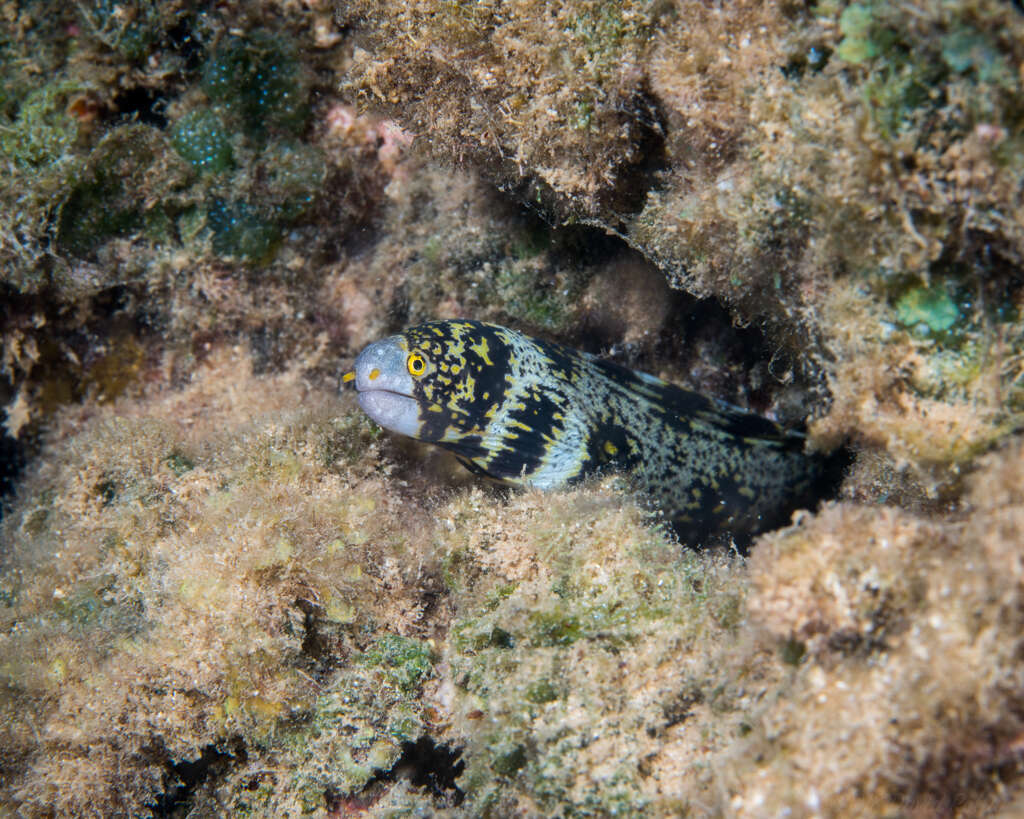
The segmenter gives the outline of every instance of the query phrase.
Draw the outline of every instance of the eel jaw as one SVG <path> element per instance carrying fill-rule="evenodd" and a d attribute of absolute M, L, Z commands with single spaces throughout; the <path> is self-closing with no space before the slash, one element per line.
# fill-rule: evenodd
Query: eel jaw
<path fill-rule="evenodd" d="M 416 438 L 420 429 L 419 404 L 414 398 L 398 393 L 380 389 L 371 389 L 358 391 L 357 399 L 360 407 L 369 417 L 385 429 Z"/>

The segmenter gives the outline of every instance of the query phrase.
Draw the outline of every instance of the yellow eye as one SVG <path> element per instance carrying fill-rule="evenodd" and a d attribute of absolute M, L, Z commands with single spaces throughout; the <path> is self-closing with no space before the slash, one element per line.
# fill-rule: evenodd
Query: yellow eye
<path fill-rule="evenodd" d="M 426 369 L 426 361 L 422 355 L 417 352 L 412 352 L 407 359 L 407 367 L 408 371 L 412 376 L 417 377 L 423 375 Z"/>

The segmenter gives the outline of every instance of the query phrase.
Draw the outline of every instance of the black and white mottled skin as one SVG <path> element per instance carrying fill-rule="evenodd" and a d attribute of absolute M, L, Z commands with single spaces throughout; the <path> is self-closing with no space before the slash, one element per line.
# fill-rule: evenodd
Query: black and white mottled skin
<path fill-rule="evenodd" d="M 361 408 L 384 428 L 449 449 L 471 470 L 511 484 L 548 489 L 569 485 L 607 469 L 629 473 L 685 535 L 699 536 L 716 531 L 744 534 L 782 523 L 822 473 L 823 459 L 804 451 L 804 437 L 762 417 L 583 353 L 496 325 L 467 320 L 430 321 L 370 345 L 362 351 L 346 381 L 354 380 Z"/>

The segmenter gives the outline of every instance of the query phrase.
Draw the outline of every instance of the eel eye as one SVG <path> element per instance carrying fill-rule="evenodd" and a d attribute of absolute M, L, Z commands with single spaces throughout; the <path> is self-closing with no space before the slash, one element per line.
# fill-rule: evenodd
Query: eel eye
<path fill-rule="evenodd" d="M 412 352 L 407 359 L 407 368 L 410 375 L 417 377 L 422 376 L 426 369 L 426 361 L 422 355 L 417 352 Z"/>

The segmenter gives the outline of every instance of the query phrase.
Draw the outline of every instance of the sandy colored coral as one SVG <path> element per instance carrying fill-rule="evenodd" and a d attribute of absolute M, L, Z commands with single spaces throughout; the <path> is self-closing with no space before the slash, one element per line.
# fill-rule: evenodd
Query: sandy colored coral
<path fill-rule="evenodd" d="M 787 531 L 763 539 L 751 557 L 751 620 L 779 639 L 797 641 L 808 655 L 796 674 L 759 715 L 757 736 L 735 751 L 724 770 L 735 814 L 755 816 L 787 807 L 828 815 L 871 816 L 902 808 L 931 815 L 985 815 L 1003 800 L 991 783 L 1019 775 L 1024 724 L 1019 705 L 1024 682 L 1019 669 L 1022 594 L 1019 549 L 1024 533 L 1024 450 L 1019 439 L 988 459 L 972 479 L 967 520 L 937 524 L 895 509 L 834 505 Z"/>

